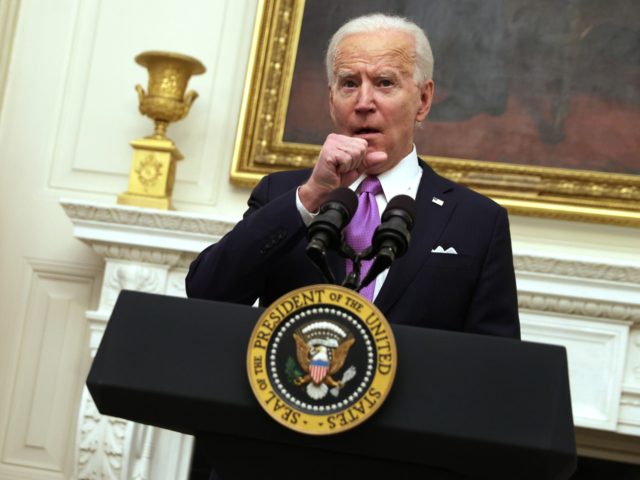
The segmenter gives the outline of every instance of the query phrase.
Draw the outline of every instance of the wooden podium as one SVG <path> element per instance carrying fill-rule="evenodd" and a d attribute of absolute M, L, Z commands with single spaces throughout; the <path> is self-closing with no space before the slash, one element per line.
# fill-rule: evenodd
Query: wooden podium
<path fill-rule="evenodd" d="M 290 431 L 273 421 L 259 406 L 250 389 L 246 372 L 246 350 L 251 331 L 262 310 L 246 306 L 125 291 L 120 294 L 86 383 L 101 413 L 197 436 L 198 458 L 208 460 L 225 480 L 251 478 L 416 478 L 471 478 L 535 480 L 569 478 L 577 464 L 565 348 L 492 337 L 393 325 L 399 360 L 394 386 L 385 404 L 368 422 L 350 431 L 328 437 L 313 437 Z"/>

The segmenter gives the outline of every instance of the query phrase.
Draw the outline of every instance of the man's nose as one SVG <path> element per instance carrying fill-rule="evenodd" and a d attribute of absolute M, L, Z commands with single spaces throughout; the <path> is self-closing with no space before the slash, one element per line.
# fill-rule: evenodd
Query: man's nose
<path fill-rule="evenodd" d="M 373 111 L 375 108 L 374 95 L 374 91 L 371 85 L 367 83 L 362 83 L 358 91 L 357 101 L 355 107 L 356 112 L 363 113 L 367 113 Z"/>

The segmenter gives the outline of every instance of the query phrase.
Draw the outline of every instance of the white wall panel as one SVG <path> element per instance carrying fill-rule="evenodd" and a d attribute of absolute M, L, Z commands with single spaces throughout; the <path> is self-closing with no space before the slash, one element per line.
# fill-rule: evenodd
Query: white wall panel
<path fill-rule="evenodd" d="M 620 415 L 621 431 L 634 434 L 640 431 L 640 325 L 639 321 L 631 331 L 629 337 L 627 361 L 625 367 L 623 379 Z"/>
<path fill-rule="evenodd" d="M 111 1 L 77 2 L 78 15 L 73 30 L 66 84 L 56 151 L 50 182 L 51 187 L 88 192 L 99 192 L 116 195 L 126 189 L 132 151 L 127 142 L 153 133 L 153 122 L 138 113 L 138 99 L 133 86 L 138 83 L 147 88 L 147 71 L 132 60 L 137 54 L 147 50 L 168 50 L 195 56 L 206 65 L 207 73 L 192 78 L 188 86 L 200 94 L 187 118 L 169 127 L 168 136 L 173 139 L 186 158 L 178 164 L 174 198 L 176 202 L 191 202 L 211 205 L 215 203 L 216 177 L 221 165 L 227 169 L 233 143 L 246 65 L 246 61 L 238 63 L 238 58 L 247 59 L 256 6 L 249 2 L 193 0 L 185 3 L 165 0 L 150 3 L 145 1 L 109 0 Z"/>
<path fill-rule="evenodd" d="M 524 311 L 521 315 L 522 336 L 524 340 L 564 346 L 567 350 L 574 421 L 577 426 L 616 431 L 617 427 L 622 379 L 622 375 L 625 359 L 629 328 L 628 324 L 613 322 L 600 322 L 572 317 L 564 317 L 560 315 L 549 315 Z"/>
<path fill-rule="evenodd" d="M 27 466 L 62 473 L 70 467 L 68 461 L 73 452 L 70 440 L 74 437 L 77 412 L 85 370 L 88 365 L 88 355 L 84 347 L 87 342 L 85 311 L 90 307 L 95 291 L 95 270 L 71 265 L 54 264 L 44 261 L 31 261 L 24 267 L 30 269 L 27 302 L 24 316 L 19 322 L 22 326 L 22 337 L 10 403 L 9 418 L 2 458 L 3 463 Z"/>

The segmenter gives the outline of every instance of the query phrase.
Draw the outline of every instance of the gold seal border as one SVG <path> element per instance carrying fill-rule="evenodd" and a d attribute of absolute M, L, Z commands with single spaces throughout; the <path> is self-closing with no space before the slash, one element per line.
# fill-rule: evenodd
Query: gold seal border
<path fill-rule="evenodd" d="M 372 303 L 354 291 L 340 286 L 332 285 L 318 284 L 297 289 L 284 295 L 270 305 L 263 313 L 256 324 L 251 335 L 247 352 L 247 369 L 249 382 L 256 398 L 263 409 L 276 421 L 291 430 L 310 435 L 329 435 L 339 433 L 355 427 L 371 417 L 385 401 L 394 382 L 397 366 L 397 351 L 393 333 L 388 322 L 380 310 Z M 282 321 L 309 307 L 322 307 L 333 306 L 342 308 L 361 320 L 374 340 L 376 355 L 376 370 L 368 390 L 346 408 L 328 413 L 311 414 L 297 409 L 281 397 L 270 381 L 267 365 L 267 351 L 273 333 Z"/>

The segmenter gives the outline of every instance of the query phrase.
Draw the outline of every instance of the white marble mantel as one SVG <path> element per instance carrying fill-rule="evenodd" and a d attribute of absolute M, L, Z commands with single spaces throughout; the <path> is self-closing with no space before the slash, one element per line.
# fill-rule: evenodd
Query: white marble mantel
<path fill-rule="evenodd" d="M 124 289 L 185 297 L 184 279 L 189 264 L 201 250 L 219 238 L 233 226 L 232 222 L 206 216 L 172 211 L 163 211 L 64 199 L 60 203 L 73 224 L 73 235 L 91 246 L 105 261 L 103 280 L 98 309 L 86 313 L 91 333 L 88 350 L 94 356 L 118 295 Z M 193 442 L 191 437 L 114 418 L 100 415 L 85 387 L 79 411 L 76 450 L 76 478 L 90 480 L 101 478 L 124 480 L 134 479 L 187 480 Z"/>
<path fill-rule="evenodd" d="M 590 455 L 640 463 L 640 266 L 600 263 L 537 254 L 514 246 L 514 252 L 523 338 L 527 340 L 564 345 L 568 353 L 574 422 L 579 429 L 578 442 L 579 450 Z M 184 297 L 184 279 L 189 263 L 203 249 L 226 233 L 233 225 L 232 221 L 201 214 L 100 204 L 79 200 L 61 200 L 61 205 L 73 223 L 73 235 L 88 244 L 105 260 L 103 283 L 98 309 L 86 313 L 92 332 L 89 348 L 94 355 L 118 294 L 122 288 Z M 77 479 L 104 478 L 123 479 L 186 479 L 192 445 L 189 437 L 99 415 L 86 390 L 80 407 L 77 443 Z"/>

